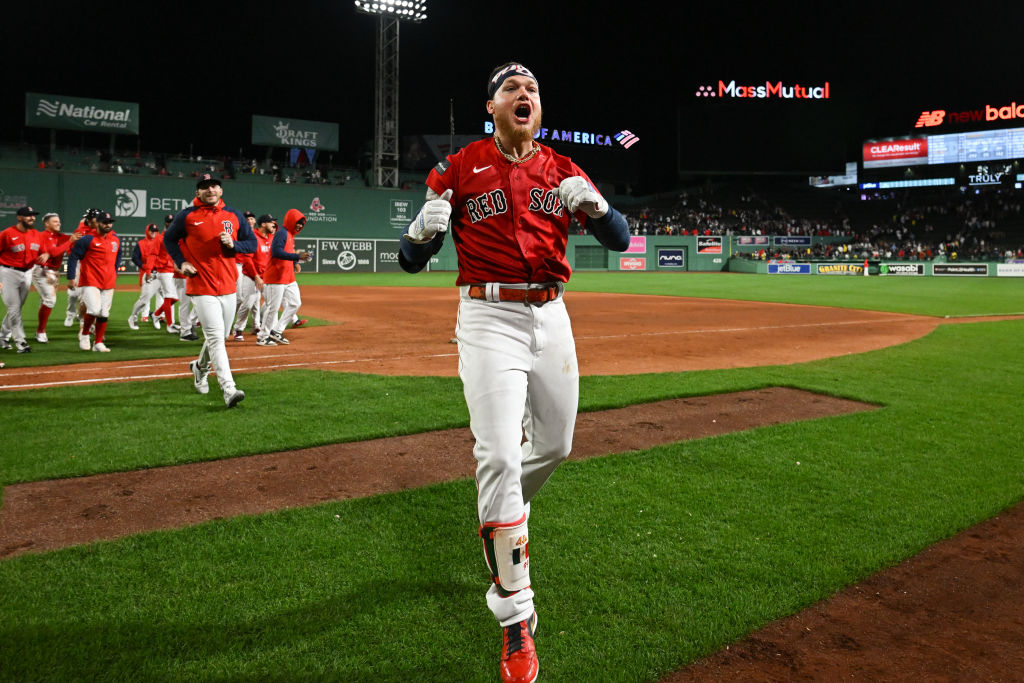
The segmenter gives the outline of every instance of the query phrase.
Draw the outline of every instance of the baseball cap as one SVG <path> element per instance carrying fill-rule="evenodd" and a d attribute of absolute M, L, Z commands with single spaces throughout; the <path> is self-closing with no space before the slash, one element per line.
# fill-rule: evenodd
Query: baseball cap
<path fill-rule="evenodd" d="M 174 214 L 167 214 L 164 219 L 164 224 L 168 224 L 173 221 L 174 217 Z"/>
<path fill-rule="evenodd" d="M 262 214 L 257 220 L 257 224 L 270 223 L 274 223 L 276 220 L 272 215 L 268 214 Z"/>
<path fill-rule="evenodd" d="M 36 216 L 39 212 L 35 211 L 31 206 L 24 206 L 17 209 L 16 215 L 24 217 L 31 216 Z"/>
<path fill-rule="evenodd" d="M 251 218 L 249 217 L 255 218 L 256 216 L 252 211 L 246 210 L 242 215 L 246 218 Z"/>
<path fill-rule="evenodd" d="M 115 220 L 109 212 L 100 212 L 96 217 L 99 223 L 108 224 L 112 224 Z"/>
<path fill-rule="evenodd" d="M 196 186 L 198 189 L 213 185 L 222 185 L 221 180 L 212 174 L 210 173 L 204 173 L 199 176 Z"/>
<path fill-rule="evenodd" d="M 83 220 L 89 220 L 98 216 L 102 211 L 96 208 L 88 208 L 83 215 Z"/>
<path fill-rule="evenodd" d="M 146 231 L 152 231 L 157 232 L 163 230 L 163 227 L 155 223 L 151 223 L 146 225 Z"/>

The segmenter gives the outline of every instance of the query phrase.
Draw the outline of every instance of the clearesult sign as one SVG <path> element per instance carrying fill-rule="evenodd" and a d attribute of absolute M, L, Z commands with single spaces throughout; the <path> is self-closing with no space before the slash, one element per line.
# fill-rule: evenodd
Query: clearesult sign
<path fill-rule="evenodd" d="M 34 93 L 30 92 L 26 94 L 25 126 L 107 133 L 139 134 L 139 104 L 137 103 Z"/>
<path fill-rule="evenodd" d="M 339 125 L 334 123 L 287 118 L 252 115 L 252 144 L 260 145 L 318 150 L 335 151 L 339 150 Z"/>

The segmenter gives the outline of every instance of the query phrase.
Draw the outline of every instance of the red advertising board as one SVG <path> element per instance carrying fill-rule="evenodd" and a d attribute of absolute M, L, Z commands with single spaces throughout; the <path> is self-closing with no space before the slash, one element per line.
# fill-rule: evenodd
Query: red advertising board
<path fill-rule="evenodd" d="M 646 270 L 646 258 L 640 257 L 620 257 L 620 261 L 619 266 L 620 270 Z"/>
<path fill-rule="evenodd" d="M 869 141 L 864 143 L 863 148 L 864 167 L 911 164 L 927 163 L 928 157 L 928 137 L 878 141 Z"/>

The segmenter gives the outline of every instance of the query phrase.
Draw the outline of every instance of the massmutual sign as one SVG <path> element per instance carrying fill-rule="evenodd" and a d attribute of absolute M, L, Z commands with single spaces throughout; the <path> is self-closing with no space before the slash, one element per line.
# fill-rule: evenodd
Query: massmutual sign
<path fill-rule="evenodd" d="M 126 102 L 33 93 L 26 93 L 25 126 L 94 132 L 111 133 L 139 134 L 139 103 Z"/>

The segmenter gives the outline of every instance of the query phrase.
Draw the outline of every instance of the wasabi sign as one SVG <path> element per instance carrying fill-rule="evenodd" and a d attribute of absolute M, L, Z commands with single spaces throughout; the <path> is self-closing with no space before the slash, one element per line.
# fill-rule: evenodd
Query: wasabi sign
<path fill-rule="evenodd" d="M 139 103 L 81 98 L 33 93 L 26 93 L 25 125 L 28 126 L 93 132 L 139 134 Z"/>
<path fill-rule="evenodd" d="M 280 118 L 252 115 L 252 144 L 281 147 L 302 148 L 317 150 L 337 151 L 339 147 L 339 124 L 288 118 Z"/>

